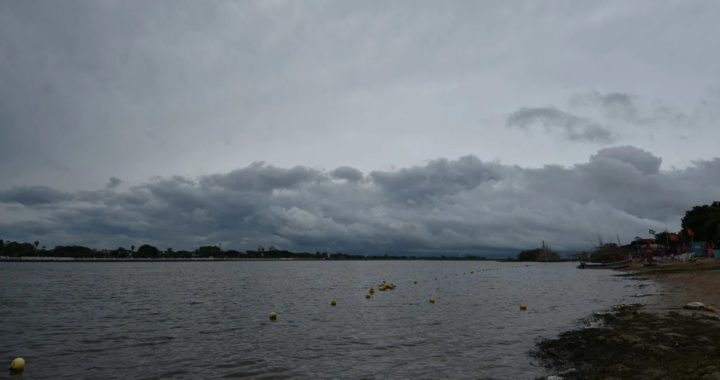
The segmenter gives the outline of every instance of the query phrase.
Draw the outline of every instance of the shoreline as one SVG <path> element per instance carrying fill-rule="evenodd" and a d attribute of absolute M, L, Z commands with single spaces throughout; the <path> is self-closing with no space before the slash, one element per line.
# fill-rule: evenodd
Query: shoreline
<path fill-rule="evenodd" d="M 655 267 L 644 267 L 640 264 L 634 264 L 630 268 L 619 270 L 623 273 L 617 276 L 631 278 L 642 278 L 650 280 L 663 287 L 666 291 L 657 299 L 655 304 L 648 305 L 647 310 L 655 312 L 663 312 L 674 311 L 685 312 L 682 306 L 691 302 L 701 302 L 709 306 L 720 307 L 720 260 L 702 258 L 695 262 L 672 262 L 662 263 Z"/>
<path fill-rule="evenodd" d="M 720 307 L 720 260 L 700 259 L 696 262 L 666 262 L 654 267 L 644 267 L 640 264 L 634 264 L 629 268 L 617 270 L 615 276 L 636 279 L 650 280 L 662 288 L 662 292 L 652 295 L 644 305 L 628 303 L 625 307 L 608 306 L 607 312 L 597 313 L 583 320 L 584 327 L 563 332 L 557 337 L 539 341 L 530 353 L 531 357 L 541 363 L 552 376 L 543 376 L 536 379 L 559 380 L 593 379 L 604 380 L 640 379 L 648 380 L 720 379 L 720 317 L 717 313 L 705 310 L 687 310 L 682 307 L 691 302 L 700 302 L 707 306 Z"/>
<path fill-rule="evenodd" d="M 285 258 L 72 258 L 50 257 L 12 257 L 10 258 L 0 258 L 0 262 L 21 262 L 25 263 L 42 262 L 67 263 L 80 262 L 102 262 L 106 263 L 135 262 L 205 262 L 228 261 L 337 261 L 339 260 L 327 259 Z"/>
<path fill-rule="evenodd" d="M 350 259 L 326 258 L 220 258 L 94 258 L 50 257 L 40 257 L 27 256 L 23 257 L 0 257 L 0 262 L 23 262 L 27 263 L 38 262 L 121 262 L 202 262 L 225 261 L 317 261 L 315 262 L 330 261 L 352 262 L 357 261 L 402 261 L 406 262 L 413 261 L 453 261 L 494 262 L 517 263 L 527 264 L 530 262 L 513 261 L 509 261 L 505 259 L 488 259 L 466 258 L 418 258 L 410 259 L 378 258 Z"/>

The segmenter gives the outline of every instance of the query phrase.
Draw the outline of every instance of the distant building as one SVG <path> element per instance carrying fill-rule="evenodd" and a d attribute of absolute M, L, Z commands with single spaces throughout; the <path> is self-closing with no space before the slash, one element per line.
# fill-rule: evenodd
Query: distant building
<path fill-rule="evenodd" d="M 261 253 L 265 252 L 265 250 L 263 246 L 259 246 L 257 250 L 257 251 Z"/>
<path fill-rule="evenodd" d="M 270 247 L 269 245 L 268 251 L 272 252 L 277 251 L 277 248 L 272 245 Z"/>

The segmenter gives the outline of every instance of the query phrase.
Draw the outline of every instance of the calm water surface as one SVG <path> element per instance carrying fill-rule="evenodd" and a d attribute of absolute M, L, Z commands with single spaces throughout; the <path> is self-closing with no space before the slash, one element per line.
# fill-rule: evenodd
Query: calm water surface
<path fill-rule="evenodd" d="M 575 325 L 577 320 L 616 303 L 643 300 L 629 297 L 652 290 L 638 290 L 639 281 L 621 280 L 608 270 L 576 270 L 574 264 L 530 264 L 483 262 L 324 262 L 43 263 L 0 263 L 0 362 L 3 367 L 15 357 L 23 357 L 28 363 L 22 379 L 150 379 L 173 378 L 200 379 L 233 378 L 280 379 L 300 378 L 353 379 L 434 378 L 475 379 L 531 379 L 542 372 L 526 354 L 537 338 L 552 336 Z M 385 280 L 398 286 L 395 291 L 377 292 L 370 300 L 365 298 L 369 288 Z M 279 314 L 276 323 L 267 318 L 272 310 Z M 520 302 L 529 305 L 526 312 L 517 310 Z M 338 303 L 336 307 L 329 306 L 333 297 Z M 0 378 L 9 377 L 4 369 Z"/>

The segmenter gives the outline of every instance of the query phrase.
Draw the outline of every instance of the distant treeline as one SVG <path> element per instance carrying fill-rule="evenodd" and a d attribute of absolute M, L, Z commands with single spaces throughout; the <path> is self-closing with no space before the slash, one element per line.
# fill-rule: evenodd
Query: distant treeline
<path fill-rule="evenodd" d="M 139 247 L 132 246 L 128 249 L 121 247 L 114 250 L 97 250 L 83 246 L 57 246 L 53 249 L 39 248 L 39 242 L 30 243 L 8 242 L 0 239 L 0 256 L 17 257 L 31 256 L 36 257 L 94 258 L 144 258 L 153 259 L 172 258 L 176 259 L 207 258 L 287 259 L 291 258 L 298 259 L 362 260 L 486 260 L 486 258 L 478 256 L 448 257 L 444 256 L 436 257 L 385 255 L 354 255 L 342 253 L 331 253 L 315 251 L 315 253 L 303 252 L 299 253 L 282 250 L 260 252 L 251 250 L 242 252 L 235 250 L 223 250 L 217 246 L 204 246 L 191 251 L 182 250 L 176 251 L 171 248 L 161 251 L 156 247 L 146 244 Z"/>
<path fill-rule="evenodd" d="M 699 241 L 720 241 L 720 201 L 715 201 L 708 205 L 696 206 L 685 212 L 685 216 L 681 220 L 682 231 L 677 232 L 681 240 L 687 237 L 688 230 L 694 231 L 694 240 Z M 662 241 L 662 237 L 657 234 L 658 240 Z"/>

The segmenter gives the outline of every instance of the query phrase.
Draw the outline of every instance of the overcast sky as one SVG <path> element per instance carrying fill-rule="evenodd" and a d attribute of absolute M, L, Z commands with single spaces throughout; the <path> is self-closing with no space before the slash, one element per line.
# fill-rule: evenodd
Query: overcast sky
<path fill-rule="evenodd" d="M 112 248 L 148 243 L 180 249 L 222 242 L 224 247 L 244 250 L 270 244 L 293 250 L 348 252 L 485 253 L 539 246 L 543 239 L 561 250 L 585 249 L 598 233 L 626 241 L 651 229 L 677 229 L 684 210 L 720 199 L 720 48 L 720 2 L 714 1 L 256 1 L 53 1 L 0 1 L 0 239 L 39 240 L 46 246 L 73 243 Z"/>

